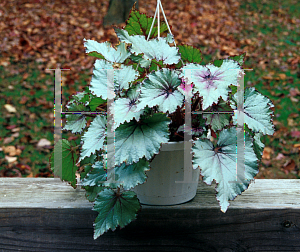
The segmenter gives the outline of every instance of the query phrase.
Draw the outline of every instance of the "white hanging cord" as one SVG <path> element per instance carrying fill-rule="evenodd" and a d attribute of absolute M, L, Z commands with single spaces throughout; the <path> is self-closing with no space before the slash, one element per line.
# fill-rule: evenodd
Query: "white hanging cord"
<path fill-rule="evenodd" d="M 159 6 L 160 0 L 157 0 L 157 4 L 158 16 L 158 40 L 160 37 L 160 17 Z"/>
<path fill-rule="evenodd" d="M 160 0 L 157 0 L 157 5 L 155 13 L 151 27 L 148 35 L 147 40 L 148 41 L 153 28 L 153 27 L 157 13 L 158 13 L 158 39 L 160 36 L 160 22 L 159 9 L 159 5 L 161 9 L 164 17 L 164 19 L 166 23 L 170 34 L 173 35 L 170 28 L 166 17 Z M 174 38 L 174 44 L 176 48 L 176 43 Z"/>
<path fill-rule="evenodd" d="M 173 35 L 170 28 L 166 17 L 161 3 L 160 1 L 160 5 L 164 18 L 165 22 L 166 22 L 168 29 L 171 35 Z M 175 38 L 174 40 L 174 44 L 176 47 Z"/>
<path fill-rule="evenodd" d="M 148 35 L 147 40 L 148 41 L 153 28 L 156 17 L 157 14 L 158 18 L 158 38 L 160 38 L 160 19 L 159 8 L 161 8 L 164 18 L 164 19 L 166 23 L 170 34 L 173 36 L 173 35 L 170 28 L 166 17 L 160 0 L 157 0 L 157 5 L 155 13 L 152 24 L 151 23 L 151 27 Z M 175 37 L 174 39 L 174 43 L 175 47 L 176 47 Z M 182 65 L 183 64 L 184 64 L 182 60 L 181 58 Z"/>

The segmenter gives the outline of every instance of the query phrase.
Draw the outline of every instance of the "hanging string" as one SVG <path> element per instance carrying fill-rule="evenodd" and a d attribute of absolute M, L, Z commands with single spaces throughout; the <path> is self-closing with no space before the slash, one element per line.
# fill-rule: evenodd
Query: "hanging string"
<path fill-rule="evenodd" d="M 158 16 L 158 40 L 160 37 L 160 17 L 159 6 L 160 0 L 157 0 L 157 4 Z"/>
<path fill-rule="evenodd" d="M 157 0 L 157 5 L 155 13 L 152 24 L 150 30 L 149 35 L 148 33 L 147 42 L 149 38 L 152 31 L 156 16 L 158 13 L 158 39 L 160 36 L 160 22 L 159 9 L 159 5 L 161 9 L 164 17 L 164 19 L 166 23 L 170 34 L 173 35 L 170 28 L 166 17 L 160 0 Z M 176 47 L 176 43 L 174 39 L 174 44 Z"/>
<path fill-rule="evenodd" d="M 171 35 L 173 35 L 170 28 L 166 17 L 161 3 L 159 0 L 160 4 L 160 5 L 164 18 L 164 19 L 167 25 L 169 31 Z M 174 40 L 174 44 L 176 47 L 175 38 Z"/>
<path fill-rule="evenodd" d="M 164 18 L 164 19 L 166 23 L 170 34 L 173 36 L 173 35 L 170 28 L 166 17 L 160 0 L 157 0 L 157 4 L 155 13 L 151 26 L 147 39 L 147 41 L 148 41 L 152 31 L 156 17 L 157 14 L 158 24 L 158 40 L 160 37 L 160 17 L 159 8 L 161 8 Z M 174 37 L 174 41 L 173 41 L 176 48 L 176 44 L 175 39 Z M 180 59 L 182 63 L 183 64 L 184 64 L 182 60 L 183 59 Z"/>

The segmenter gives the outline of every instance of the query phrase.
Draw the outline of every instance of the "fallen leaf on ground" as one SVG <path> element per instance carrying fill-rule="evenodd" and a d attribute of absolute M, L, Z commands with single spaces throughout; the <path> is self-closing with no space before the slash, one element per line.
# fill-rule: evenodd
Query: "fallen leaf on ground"
<path fill-rule="evenodd" d="M 12 156 L 11 153 L 14 153 L 16 150 L 15 146 L 5 146 L 7 147 L 3 147 L 3 148 L 4 153 L 8 153 L 11 157 Z"/>
<path fill-rule="evenodd" d="M 294 144 L 293 147 L 298 148 L 299 152 L 300 150 L 300 144 Z"/>
<path fill-rule="evenodd" d="M 273 149 L 269 148 L 270 147 L 265 147 L 263 151 L 263 153 L 262 158 L 265 159 L 269 160 L 271 157 L 272 152 L 273 154 Z"/>
<path fill-rule="evenodd" d="M 295 96 L 300 95 L 300 90 L 299 92 L 298 88 L 291 88 L 290 91 L 289 90 L 291 96 Z"/>
<path fill-rule="evenodd" d="M 20 155 L 22 151 L 19 149 L 18 149 L 14 146 L 6 146 L 8 147 L 3 147 L 3 149 L 4 153 L 8 153 L 9 156 L 13 156 Z"/>
<path fill-rule="evenodd" d="M 17 161 L 17 157 L 4 156 L 6 157 L 4 158 L 9 162 L 7 163 L 12 163 Z"/>
<path fill-rule="evenodd" d="M 275 159 L 276 160 L 280 160 L 286 157 L 281 153 L 278 153 L 278 154 Z"/>
<path fill-rule="evenodd" d="M 290 100 L 293 102 L 298 102 L 299 100 L 293 97 L 290 97 Z"/>
<path fill-rule="evenodd" d="M 10 104 L 5 104 L 4 106 L 6 110 L 10 113 L 16 113 L 17 112 L 15 107 Z"/>
<path fill-rule="evenodd" d="M 300 117 L 299 116 L 299 114 L 297 113 L 292 113 L 288 116 L 294 118 Z"/>
<path fill-rule="evenodd" d="M 299 138 L 300 136 L 300 131 L 291 131 L 291 137 Z"/>
<path fill-rule="evenodd" d="M 3 141 L 3 145 L 4 143 L 5 145 L 11 143 L 13 140 L 14 142 L 14 137 L 12 136 L 8 137 L 5 137 Z"/>
<path fill-rule="evenodd" d="M 37 144 L 38 149 L 39 148 L 47 146 L 51 146 L 51 142 L 49 140 L 42 138 L 42 140 L 41 138 Z"/>
<path fill-rule="evenodd" d="M 283 80 L 286 79 L 286 74 L 282 73 L 277 75 L 279 76 L 279 78 Z"/>
<path fill-rule="evenodd" d="M 17 132 L 13 134 L 10 136 L 16 138 L 19 137 L 19 132 Z"/>
<path fill-rule="evenodd" d="M 290 172 L 295 170 L 295 167 L 296 165 L 294 160 L 288 160 L 283 166 L 284 172 L 287 174 Z"/>
<path fill-rule="evenodd" d="M 296 126 L 296 124 L 294 120 L 291 118 L 286 119 L 288 120 L 288 125 L 291 126 Z M 291 96 L 291 98 L 292 98 L 292 97 Z"/>
<path fill-rule="evenodd" d="M 31 169 L 29 165 L 25 164 L 20 164 L 20 163 L 15 166 L 22 171 L 28 170 L 26 171 L 31 171 Z"/>

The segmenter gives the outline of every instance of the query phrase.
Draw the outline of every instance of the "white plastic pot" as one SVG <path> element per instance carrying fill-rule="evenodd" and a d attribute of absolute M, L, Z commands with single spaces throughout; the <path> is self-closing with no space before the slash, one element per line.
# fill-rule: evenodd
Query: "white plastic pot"
<path fill-rule="evenodd" d="M 135 192 L 141 204 L 152 205 L 174 205 L 184 203 L 194 198 L 197 190 L 200 172 L 199 168 L 195 170 L 192 167 L 192 162 L 190 162 L 190 167 L 186 168 L 189 173 L 192 173 L 192 181 L 195 183 L 175 183 L 175 181 L 184 181 L 184 142 L 167 142 L 169 143 L 163 144 L 159 154 L 158 153 L 150 164 L 151 169 L 145 173 L 148 177 L 145 183 L 137 186 L 131 190 Z"/>

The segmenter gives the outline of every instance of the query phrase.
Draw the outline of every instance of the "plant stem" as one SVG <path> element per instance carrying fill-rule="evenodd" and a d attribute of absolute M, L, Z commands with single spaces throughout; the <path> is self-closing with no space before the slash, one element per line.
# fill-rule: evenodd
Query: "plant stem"
<path fill-rule="evenodd" d="M 90 117 L 96 118 L 95 117 L 97 116 L 94 114 L 85 114 L 85 116 Z"/>
<path fill-rule="evenodd" d="M 192 111 L 196 111 L 195 110 L 201 98 L 199 97 L 198 97 L 195 103 L 194 105 L 193 103 Z"/>

